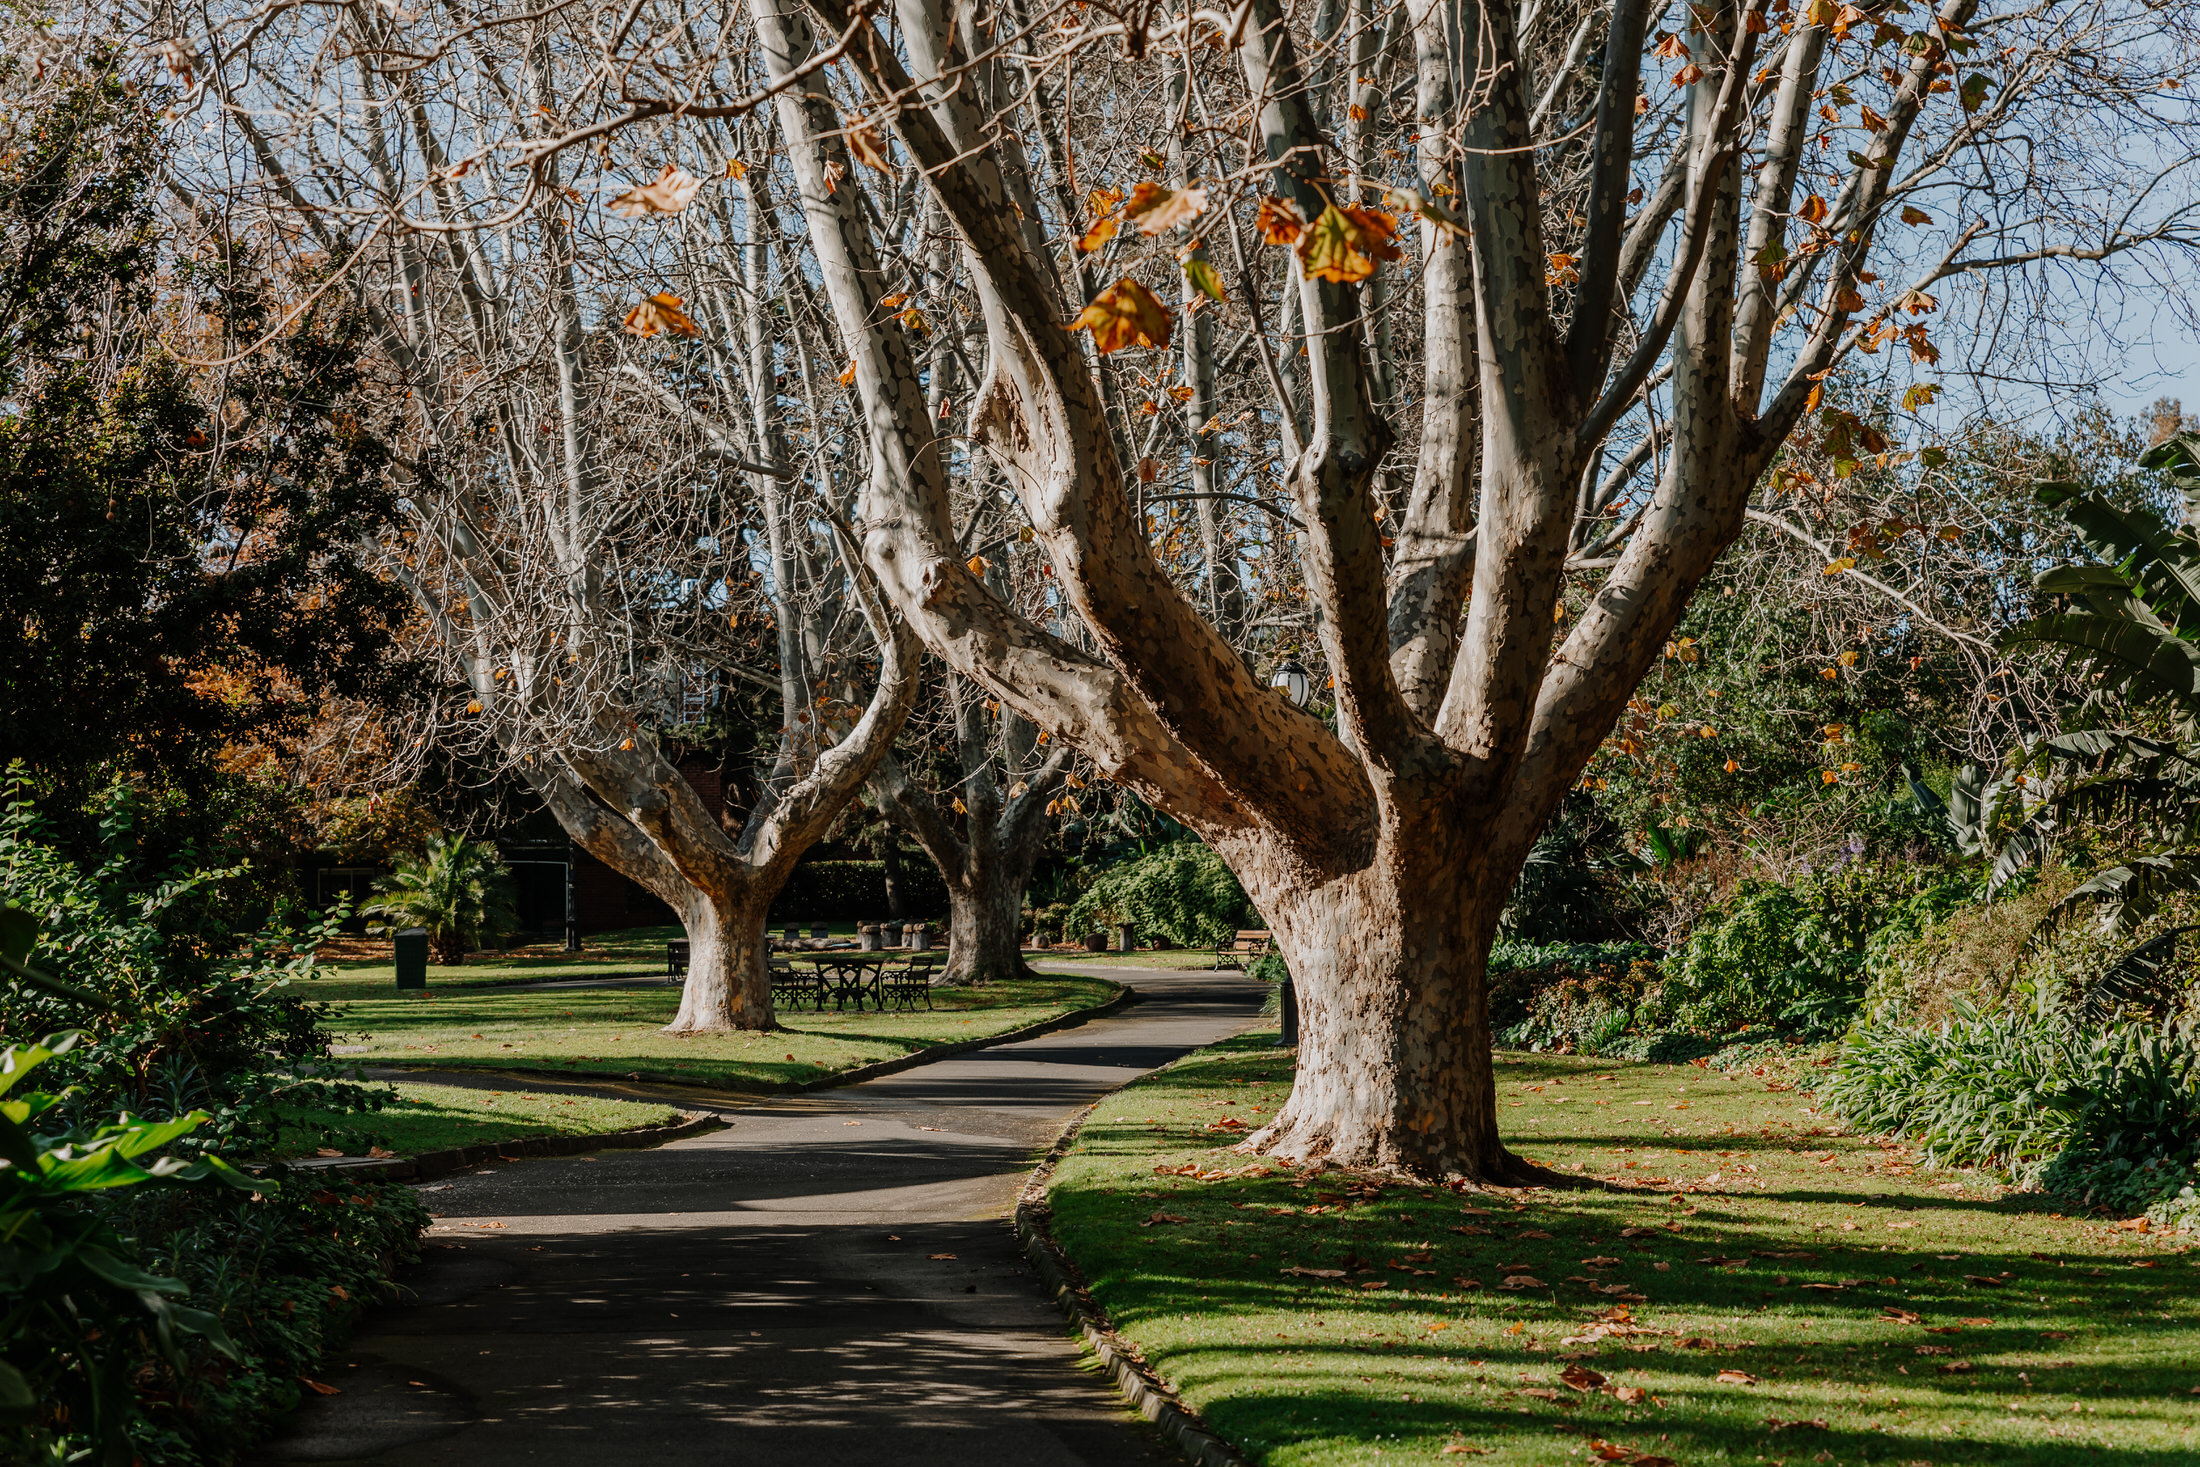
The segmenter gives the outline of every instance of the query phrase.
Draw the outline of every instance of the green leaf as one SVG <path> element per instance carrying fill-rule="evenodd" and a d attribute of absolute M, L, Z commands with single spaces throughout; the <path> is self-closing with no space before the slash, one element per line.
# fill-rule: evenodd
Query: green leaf
<path fill-rule="evenodd" d="M 115 1287 L 128 1290 L 180 1295 L 188 1293 L 188 1288 L 181 1280 L 156 1276 L 102 1247 L 88 1246 L 77 1250 L 76 1257 L 87 1270 L 103 1281 Z"/>
<path fill-rule="evenodd" d="M 0 1360 L 0 1410 L 15 1411 L 27 1410 L 36 1406 L 37 1401 L 26 1378 L 14 1366 Z"/>
<path fill-rule="evenodd" d="M 1227 298 L 1219 275 L 1210 262 L 1200 256 L 1183 261 L 1184 276 L 1193 286 L 1217 303 L 1225 303 Z"/>

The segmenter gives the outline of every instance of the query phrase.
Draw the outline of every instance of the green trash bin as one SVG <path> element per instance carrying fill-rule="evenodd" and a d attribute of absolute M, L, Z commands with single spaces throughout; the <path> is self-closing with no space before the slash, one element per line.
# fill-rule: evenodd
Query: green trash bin
<path fill-rule="evenodd" d="M 399 990 L 425 988 L 429 948 L 428 932 L 422 928 L 411 928 L 396 932 L 394 939 L 396 986 Z"/>

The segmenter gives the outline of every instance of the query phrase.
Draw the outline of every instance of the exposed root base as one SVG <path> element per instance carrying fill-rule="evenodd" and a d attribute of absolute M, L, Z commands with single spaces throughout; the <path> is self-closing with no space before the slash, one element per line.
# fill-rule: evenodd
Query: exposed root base
<path fill-rule="evenodd" d="M 778 1030 L 780 1026 L 775 1020 L 764 1024 L 748 1025 L 733 1023 L 692 1026 L 667 1025 L 660 1028 L 659 1033 L 671 1037 L 694 1037 L 723 1034 L 746 1033 L 766 1033 Z"/>

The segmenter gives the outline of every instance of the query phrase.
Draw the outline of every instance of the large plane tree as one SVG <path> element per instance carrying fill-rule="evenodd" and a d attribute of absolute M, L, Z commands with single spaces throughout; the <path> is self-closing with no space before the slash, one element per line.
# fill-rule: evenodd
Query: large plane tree
<path fill-rule="evenodd" d="M 2176 273 L 2193 242 L 2189 15 L 2145 0 L 1744 2 L 1251 0 L 1227 9 L 894 0 L 742 0 L 741 4 L 628 3 L 392 14 L 358 58 L 439 84 L 471 108 L 466 158 L 503 170 L 519 198 L 562 184 L 553 161 L 620 137 L 677 153 L 684 137 L 734 116 L 774 115 L 805 223 L 801 275 L 829 306 L 868 454 L 853 525 L 884 594 L 927 648 L 1119 786 L 1183 821 L 1225 856 L 1268 921 L 1299 984 L 1304 1032 L 1293 1096 L 1250 1148 L 1498 1182 L 1530 1173 L 1500 1140 L 1484 976 L 1497 917 L 1531 843 L 1608 734 L 1702 578 L 1761 501 L 1813 491 L 1782 451 L 1802 434 L 1837 471 L 1929 472 L 1826 391 L 1836 371 L 1909 387 L 1905 411 L 1928 404 L 1943 352 L 2045 382 L 2084 341 L 2052 331 L 2082 287 L 2125 262 Z M 175 43 L 171 71 L 330 54 L 319 9 L 276 3 Z M 907 299 L 910 218 L 962 256 L 973 389 L 944 408 L 933 391 L 942 305 Z M 996 591 L 967 531 L 1004 483 L 1030 547 L 1008 552 L 1017 595 Z M 1302 708 L 1272 689 L 1263 659 L 1291 649 L 1312 662 L 1316 696 Z M 1211 414 L 1166 433 L 1160 389 Z M 542 54 L 562 57 L 561 86 L 518 84 Z M 1188 540 L 1171 504 L 1189 497 L 1204 518 Z"/>

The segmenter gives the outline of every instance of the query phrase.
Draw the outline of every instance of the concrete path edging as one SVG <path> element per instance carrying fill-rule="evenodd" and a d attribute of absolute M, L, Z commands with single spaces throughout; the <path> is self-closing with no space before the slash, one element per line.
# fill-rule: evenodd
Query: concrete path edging
<path fill-rule="evenodd" d="M 1014 1226 L 1028 1260 L 1087 1347 L 1109 1371 L 1119 1391 L 1143 1417 L 1160 1429 L 1196 1467 L 1251 1467 L 1247 1458 L 1210 1428 L 1157 1375 L 1134 1348 L 1118 1334 L 1083 1282 L 1082 1274 L 1050 1232 L 1051 1206 L 1045 1201 L 1048 1181 L 1100 1101 L 1074 1117 L 1033 1171 L 1016 1203 Z"/>

